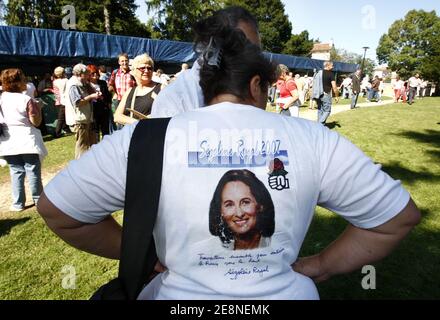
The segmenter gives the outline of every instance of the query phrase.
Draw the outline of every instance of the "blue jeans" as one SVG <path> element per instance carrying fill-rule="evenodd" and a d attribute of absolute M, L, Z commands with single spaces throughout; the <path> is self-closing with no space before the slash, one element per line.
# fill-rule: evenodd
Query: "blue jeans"
<path fill-rule="evenodd" d="M 317 100 L 318 110 L 318 120 L 321 124 L 325 124 L 325 123 L 331 112 L 332 100 L 332 98 L 330 94 L 324 93 L 324 94 L 321 98 Z"/>
<path fill-rule="evenodd" d="M 26 198 L 24 184 L 26 174 L 27 174 L 34 203 L 36 204 L 43 189 L 41 177 L 41 163 L 38 154 L 20 154 L 22 155 L 2 156 L 7 162 L 9 166 L 12 185 L 13 207 L 20 209 L 25 208 Z"/>
<path fill-rule="evenodd" d="M 410 104 L 411 105 L 414 101 L 415 95 L 416 97 L 417 88 L 415 87 L 410 87 L 408 97 L 408 104 Z"/>

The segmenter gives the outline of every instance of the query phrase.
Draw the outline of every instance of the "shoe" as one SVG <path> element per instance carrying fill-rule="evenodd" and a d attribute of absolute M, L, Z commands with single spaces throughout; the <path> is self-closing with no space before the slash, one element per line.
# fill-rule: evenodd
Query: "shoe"
<path fill-rule="evenodd" d="M 9 211 L 14 212 L 20 212 L 24 210 L 23 206 L 22 208 L 19 208 L 12 206 L 9 208 Z"/>

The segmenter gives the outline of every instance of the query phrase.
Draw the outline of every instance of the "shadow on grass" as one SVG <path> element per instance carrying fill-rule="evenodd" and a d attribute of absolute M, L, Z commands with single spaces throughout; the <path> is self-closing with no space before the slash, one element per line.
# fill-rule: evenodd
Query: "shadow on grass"
<path fill-rule="evenodd" d="M 440 150 L 427 150 L 429 151 L 425 151 L 433 156 L 433 157 L 440 158 Z"/>
<path fill-rule="evenodd" d="M 389 174 L 392 178 L 400 180 L 409 184 L 413 184 L 417 181 L 429 181 L 431 182 L 440 181 L 440 176 L 433 174 L 429 172 L 420 172 L 414 171 L 404 167 L 398 162 L 390 162 L 392 163 L 382 165 L 382 170 Z"/>
<path fill-rule="evenodd" d="M 45 135 L 44 137 L 43 135 L 43 140 L 44 142 L 48 142 L 54 140 L 54 136 L 50 135 Z"/>
<path fill-rule="evenodd" d="M 419 142 L 426 143 L 430 144 L 436 147 L 440 148 L 440 131 L 436 130 L 425 130 L 425 133 L 413 131 L 404 131 L 396 134 L 396 135 L 405 137 L 409 139 L 415 140 Z"/>
<path fill-rule="evenodd" d="M 28 217 L 25 218 L 17 219 L 12 219 L 0 220 L 0 237 L 1 237 L 8 234 L 13 227 L 26 223 L 26 222 L 31 219 Z"/>
<path fill-rule="evenodd" d="M 435 219 L 435 212 L 422 208 L 422 221 L 400 244 L 392 253 L 380 262 L 369 263 L 375 267 L 376 285 L 376 290 L 365 290 L 362 286 L 362 281 L 366 275 L 360 268 L 352 273 L 335 276 L 317 285 L 321 299 L 440 299 L 440 291 L 438 284 L 440 280 L 440 275 L 437 270 L 440 262 L 440 232 L 433 229 L 428 220 Z M 337 215 L 326 215 L 316 214 L 310 227 L 299 255 L 301 257 L 317 254 L 325 248 L 341 234 L 349 223 Z"/>
<path fill-rule="evenodd" d="M 334 129 L 336 127 L 340 128 L 341 126 L 339 122 L 340 121 L 332 121 L 334 122 L 325 123 L 325 126 L 330 129 Z"/>

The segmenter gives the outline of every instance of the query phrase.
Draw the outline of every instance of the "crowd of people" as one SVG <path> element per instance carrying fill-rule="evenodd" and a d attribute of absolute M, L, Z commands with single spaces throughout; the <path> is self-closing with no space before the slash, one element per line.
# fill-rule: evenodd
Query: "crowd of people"
<path fill-rule="evenodd" d="M 113 259 L 121 258 L 121 227 L 110 215 L 124 207 L 126 196 L 125 184 L 131 139 L 143 139 L 136 132 L 155 120 L 134 121 L 150 117 L 171 117 L 165 138 L 160 203 L 154 230 L 154 236 L 159 274 L 147 285 L 141 287 L 140 299 L 320 299 L 315 283 L 339 274 L 351 272 L 387 256 L 420 220 L 420 213 L 407 191 L 348 140 L 323 126 L 331 110 L 332 98 L 339 95 L 330 60 L 313 78 L 313 82 L 289 75 L 287 67 L 274 65 L 263 56 L 257 20 L 242 7 L 228 7 L 200 20 L 194 27 L 196 49 L 200 56 L 192 67 L 184 66 L 174 82 L 167 86 L 155 81 L 153 60 L 146 54 L 135 57 L 130 70 L 128 55 L 121 54 L 118 59 L 120 68 L 112 72 L 107 83 L 99 77 L 100 67 L 78 64 L 73 67 L 71 78 L 65 77 L 66 69 L 56 68 L 57 104 L 64 107 L 66 124 L 76 133 L 75 159 L 41 191 L 40 157 L 47 154 L 40 134 L 35 128 L 40 122 L 41 111 L 31 98 L 22 93 L 25 88 L 24 74 L 18 69 L 3 70 L 2 120 L 4 131 L 0 141 L 0 155 L 5 156 L 13 174 L 24 178 L 24 171 L 37 176 L 32 186 L 39 212 L 51 230 L 68 243 L 84 251 Z M 306 257 L 298 256 L 317 204 L 337 213 L 348 221 L 347 229 L 329 246 L 317 254 Z M 309 95 L 317 101 L 319 123 L 266 112 L 269 89 L 274 83 L 282 95 L 281 109 L 297 116 L 297 108 Z M 92 148 L 99 137 L 93 124 L 99 107 L 101 117 L 109 119 L 114 109 L 114 121 L 125 126 L 110 135 L 102 128 L 101 134 L 108 136 Z M 22 181 L 13 182 L 13 187 L 20 195 L 14 198 L 15 209 L 23 209 Z M 13 131 L 19 132 L 30 141 L 29 150 L 23 147 Z M 138 188 L 132 191 L 135 197 L 150 196 Z M 139 177 L 143 178 L 143 168 L 139 167 Z M 48 78 L 42 90 L 48 90 Z M 21 168 L 14 167 L 17 158 Z"/>

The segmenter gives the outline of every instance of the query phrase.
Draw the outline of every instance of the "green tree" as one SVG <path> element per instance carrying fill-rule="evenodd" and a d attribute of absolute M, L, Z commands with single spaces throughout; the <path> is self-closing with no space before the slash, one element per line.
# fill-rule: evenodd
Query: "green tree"
<path fill-rule="evenodd" d="M 433 81 L 438 81 L 440 74 L 440 62 L 439 58 L 440 45 L 439 41 L 440 33 L 440 20 L 435 11 L 428 12 L 421 10 L 410 10 L 404 18 L 396 21 L 392 24 L 387 33 L 380 38 L 379 45 L 377 49 L 377 56 L 380 63 L 388 63 L 389 67 L 403 77 L 408 77 L 417 71 L 423 71 L 422 76 Z"/>
<path fill-rule="evenodd" d="M 237 5 L 245 8 L 254 15 L 259 23 L 260 32 L 261 36 L 263 49 L 270 52 L 277 53 L 282 53 L 285 49 L 291 39 L 292 33 L 292 26 L 288 18 L 288 15 L 285 14 L 284 5 L 280 0 L 226 0 L 225 5 Z"/>
<path fill-rule="evenodd" d="M 290 38 L 286 43 L 282 52 L 282 53 L 291 55 L 300 56 L 304 56 L 308 57 L 311 55 L 311 51 L 316 40 L 309 39 L 309 34 L 307 30 L 305 30 L 298 34 L 292 34 Z"/>
<path fill-rule="evenodd" d="M 0 0 L 0 25 L 2 25 L 4 21 L 6 9 L 6 7 L 3 0 Z"/>
<path fill-rule="evenodd" d="M 334 55 L 331 59 L 333 60 L 331 61 L 337 61 L 346 63 L 357 64 L 360 66 L 362 65 L 363 55 L 361 54 L 350 52 L 344 49 L 336 49 L 335 47 L 334 51 Z M 370 77 L 373 73 L 374 69 L 376 65 L 375 61 L 369 58 L 366 58 L 364 62 L 364 74 L 370 75 Z"/>
<path fill-rule="evenodd" d="M 89 1 L 85 2 L 81 0 L 74 0 L 77 14 L 77 27 L 79 31 L 83 31 L 121 35 L 145 37 L 150 37 L 151 34 L 145 24 L 142 24 L 136 16 L 136 10 L 138 6 L 136 5 L 134 0 L 116 0 L 94 1 Z M 70 0 L 64 0 L 67 2 L 73 2 Z"/>
<path fill-rule="evenodd" d="M 61 27 L 61 20 L 59 19 L 61 11 L 58 1 L 54 0 L 41 1 L 37 0 L 9 0 L 6 7 L 6 11 L 5 20 L 8 25 L 22 26 L 39 28 L 60 29 Z"/>
<path fill-rule="evenodd" d="M 193 38 L 192 25 L 202 17 L 210 10 L 216 10 L 221 8 L 222 2 L 213 0 L 148 0 L 146 1 L 148 12 L 150 13 L 154 12 L 156 17 L 150 20 L 148 25 L 151 27 L 153 37 L 164 39 L 182 41 L 192 42 Z"/>

